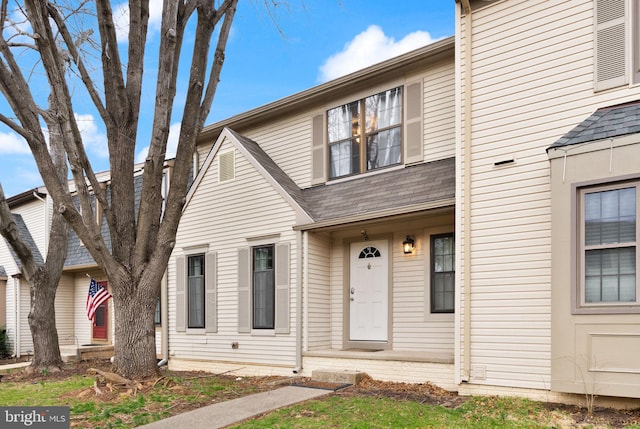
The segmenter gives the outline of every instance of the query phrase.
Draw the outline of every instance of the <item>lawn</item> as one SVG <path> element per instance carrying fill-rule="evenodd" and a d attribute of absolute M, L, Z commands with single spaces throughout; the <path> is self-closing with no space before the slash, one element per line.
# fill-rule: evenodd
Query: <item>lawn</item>
<path fill-rule="evenodd" d="M 345 388 L 327 396 L 275 411 L 234 427 L 239 428 L 480 428 L 640 428 L 640 411 L 595 410 L 590 416 L 582 408 L 511 398 L 480 397 L 462 398 L 428 384 L 414 385 L 381 382 L 368 379 L 362 385 Z M 103 380 L 87 373 L 88 366 L 97 366 L 96 362 L 76 364 L 61 374 L 38 374 L 27 376 L 16 370 L 4 375 L 0 387 L 0 404 L 7 406 L 30 406 L 65 405 L 70 407 L 71 428 L 132 428 L 206 405 L 278 387 L 282 381 L 276 378 L 242 378 L 202 373 L 169 372 L 165 368 L 161 377 L 141 383 L 134 390 L 105 384 Z M 108 363 L 102 361 L 102 369 L 108 369 Z"/>

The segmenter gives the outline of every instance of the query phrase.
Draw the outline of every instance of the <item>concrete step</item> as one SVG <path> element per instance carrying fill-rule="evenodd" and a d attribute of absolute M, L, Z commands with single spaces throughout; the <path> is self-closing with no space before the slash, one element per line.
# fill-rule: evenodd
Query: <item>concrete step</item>
<path fill-rule="evenodd" d="M 328 370 L 313 370 L 312 373 L 312 380 L 314 381 L 331 383 L 342 384 L 348 384 L 357 385 L 367 373 L 357 371 L 347 370 L 342 371 Z"/>

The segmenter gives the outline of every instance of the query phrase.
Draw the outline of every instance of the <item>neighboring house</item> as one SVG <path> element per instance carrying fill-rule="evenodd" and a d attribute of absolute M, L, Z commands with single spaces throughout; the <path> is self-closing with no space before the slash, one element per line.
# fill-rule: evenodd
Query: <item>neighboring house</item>
<path fill-rule="evenodd" d="M 571 393 L 640 398 L 640 281 L 638 274 L 640 147 L 639 3 L 635 0 L 505 0 L 458 2 L 457 44 L 459 94 L 456 115 L 460 118 L 457 139 L 456 236 L 457 240 L 456 383 L 463 394 L 502 393 L 554 398 L 551 394 Z"/>
<path fill-rule="evenodd" d="M 170 367 L 254 374 L 311 374 L 315 369 L 362 371 L 383 380 L 433 383 L 464 394 L 505 394 L 571 401 L 571 394 L 640 398 L 640 282 L 638 278 L 638 184 L 640 180 L 640 81 L 638 1 L 623 0 L 533 0 L 463 1 L 456 2 L 457 35 L 420 49 L 209 126 L 202 133 L 198 148 L 200 169 L 189 192 L 168 272 L 169 292 Z"/>
<path fill-rule="evenodd" d="M 90 278 L 94 278 L 100 285 L 109 289 L 109 280 L 97 265 L 75 232 L 70 229 L 67 257 L 56 295 L 56 321 L 61 351 L 64 359 L 80 356 L 111 356 L 114 339 L 113 302 L 108 300 L 98 307 L 93 321 L 88 319 L 85 307 L 89 288 Z M 22 264 L 3 238 L 0 243 L 0 304 L 6 315 L 4 319 L 0 319 L 0 326 L 6 325 L 10 352 L 17 356 L 33 354 L 33 344 L 27 317 L 30 309 L 30 286 L 26 281 L 21 271 Z M 52 200 L 44 188 L 37 188 L 7 199 L 21 236 L 34 253 L 37 262 L 42 262 L 47 251 L 52 209 L 53 205 Z M 166 335 L 162 336 L 162 320 L 166 320 L 166 312 L 162 316 L 160 301 L 156 313 L 156 348 L 159 357 L 166 357 Z M 106 221 L 102 215 L 100 208 L 96 212 L 96 222 L 100 222 L 105 243 L 110 247 L 110 238 Z M 141 194 L 141 177 L 138 173 L 135 182 L 137 200 Z M 108 186 L 109 180 L 108 173 L 100 173 L 99 180 Z"/>

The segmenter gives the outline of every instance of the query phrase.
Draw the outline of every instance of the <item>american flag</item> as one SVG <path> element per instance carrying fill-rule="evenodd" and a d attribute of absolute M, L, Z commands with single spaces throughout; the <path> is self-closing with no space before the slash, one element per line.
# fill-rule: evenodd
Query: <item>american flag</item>
<path fill-rule="evenodd" d="M 104 302 L 113 296 L 108 291 L 100 285 L 91 277 L 90 283 L 89 290 L 86 303 L 86 310 L 89 320 L 93 320 L 95 316 L 95 312 L 98 307 Z"/>

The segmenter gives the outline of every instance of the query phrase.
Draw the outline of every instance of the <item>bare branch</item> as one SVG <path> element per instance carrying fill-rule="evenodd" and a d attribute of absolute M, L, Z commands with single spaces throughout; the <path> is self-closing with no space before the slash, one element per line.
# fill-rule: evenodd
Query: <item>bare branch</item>
<path fill-rule="evenodd" d="M 69 51 L 72 60 L 79 70 L 82 82 L 87 90 L 92 101 L 101 116 L 105 122 L 111 120 L 96 89 L 96 87 L 84 63 L 76 45 L 81 43 L 86 39 L 88 35 L 84 34 L 74 41 L 62 17 L 57 9 L 53 5 L 49 4 L 49 13 L 56 25 Z"/>
<path fill-rule="evenodd" d="M 0 113 L 0 121 L 9 127 L 15 132 L 22 136 L 23 138 L 28 139 L 30 135 L 28 131 L 21 127 L 14 121 L 4 115 Z"/>

